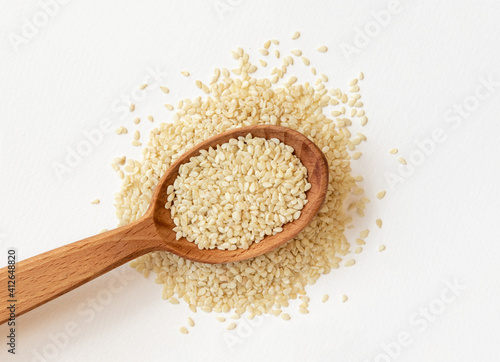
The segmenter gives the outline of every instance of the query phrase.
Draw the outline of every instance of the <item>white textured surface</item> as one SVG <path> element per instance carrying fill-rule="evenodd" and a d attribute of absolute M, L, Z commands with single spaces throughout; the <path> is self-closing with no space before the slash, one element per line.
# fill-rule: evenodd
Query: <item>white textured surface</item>
<path fill-rule="evenodd" d="M 174 306 L 161 299 L 161 286 L 141 278 L 126 265 L 18 319 L 18 361 L 161 361 L 256 361 L 284 360 L 299 361 L 493 361 L 498 359 L 500 276 L 498 269 L 499 150 L 499 85 L 458 125 L 446 121 L 456 104 L 463 104 L 489 76 L 500 81 L 500 3 L 493 1 L 401 1 L 400 12 L 392 16 L 384 28 L 350 59 L 342 53 L 341 43 L 352 44 L 357 31 L 373 21 L 372 12 L 389 8 L 387 1 L 256 1 L 202 0 L 196 1 L 106 1 L 71 2 L 60 6 L 46 24 L 16 52 L 8 38 L 22 32 L 24 16 L 30 19 L 42 9 L 37 1 L 2 2 L 0 30 L 0 173 L 0 265 L 6 265 L 6 247 L 17 246 L 20 259 L 26 258 L 115 226 L 113 195 L 120 183 L 108 165 L 114 156 L 140 153 L 130 146 L 131 134 L 119 137 L 111 132 L 68 174 L 59 181 L 51 165 L 64 160 L 69 148 L 73 148 L 106 117 L 133 130 L 132 118 L 141 115 L 143 136 L 152 125 L 144 118 L 152 113 L 158 121 L 169 119 L 162 103 L 199 94 L 192 82 L 197 78 L 209 80 L 214 66 L 234 67 L 228 50 L 240 45 L 255 55 L 266 39 L 280 38 L 282 52 L 299 47 L 318 70 L 328 75 L 331 84 L 345 88 L 348 81 L 361 69 L 366 75 L 361 87 L 369 122 L 364 131 L 369 139 L 355 168 L 365 176 L 364 186 L 372 200 L 365 219 L 357 222 L 358 231 L 368 226 L 372 231 L 355 267 L 334 271 L 309 288 L 311 314 L 301 315 L 292 307 L 290 322 L 268 316 L 257 326 L 229 331 L 211 315 L 200 312 L 193 316 L 184 303 Z M 447 141 L 438 145 L 408 177 L 391 191 L 384 174 L 398 171 L 397 158 L 387 152 L 397 146 L 402 156 L 416 155 L 416 139 L 428 138 L 437 127 L 442 129 Z M 148 67 L 162 69 L 164 82 L 173 91 L 167 96 L 150 86 L 133 115 L 121 111 L 121 96 L 130 95 L 148 74 Z M 456 281 L 466 288 L 422 329 L 421 308 L 437 307 L 447 281 Z M 412 341 L 389 356 L 382 347 L 397 342 L 399 333 L 408 333 Z M 185 324 L 191 315 L 197 324 L 186 337 L 177 331 Z M 1 337 L 0 360 L 8 360 L 5 337 Z M 381 189 L 389 190 L 385 199 L 379 202 L 374 196 Z M 382 231 L 375 228 L 374 220 L 380 216 L 385 222 Z M 322 43 L 331 49 L 324 55 L 314 51 Z M 186 68 L 193 75 L 187 80 L 178 73 Z M 303 34 L 297 41 L 289 40 L 296 29 Z M 76 333 L 68 338 L 65 329 L 76 326 Z M 327 292 L 331 299 L 323 305 L 320 298 Z M 380 243 L 388 245 L 384 253 L 377 252 Z M 101 198 L 101 205 L 90 205 L 92 199 Z M 342 305 L 341 294 L 349 295 L 349 301 Z M 2 325 L 0 336 L 7 336 Z"/>

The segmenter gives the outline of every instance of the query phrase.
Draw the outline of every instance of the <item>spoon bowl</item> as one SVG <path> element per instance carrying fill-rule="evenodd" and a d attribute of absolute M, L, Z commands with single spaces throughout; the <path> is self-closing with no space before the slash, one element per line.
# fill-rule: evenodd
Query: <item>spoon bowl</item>
<path fill-rule="evenodd" d="M 66 245 L 20 262 L 16 264 L 16 283 L 20 284 L 16 291 L 16 316 L 21 315 L 137 257 L 152 251 L 166 251 L 196 262 L 213 264 L 235 262 L 255 257 L 277 248 L 292 239 L 309 224 L 320 209 L 325 199 L 328 188 L 328 164 L 325 156 L 315 144 L 302 134 L 286 127 L 271 125 L 258 125 L 232 129 L 200 143 L 183 154 L 173 163 L 160 180 L 153 195 L 150 206 L 144 215 L 138 220 L 119 228 Z M 213 249 L 199 249 L 197 245 L 182 238 L 176 240 L 175 225 L 171 217 L 170 209 L 165 208 L 168 186 L 173 184 L 178 175 L 179 167 L 191 158 L 200 154 L 200 150 L 206 150 L 247 134 L 268 139 L 275 138 L 294 148 L 294 152 L 306 168 L 311 189 L 306 192 L 308 202 L 301 211 L 301 215 L 298 219 L 284 225 L 280 233 L 267 236 L 258 243 L 252 243 L 248 249 L 225 250 Z M 0 271 L 0 285 L 8 286 L 9 274 L 7 267 Z M 9 309 L 0 308 L 0 325 L 10 319 Z M 14 299 L 9 295 L 6 287 L 0 290 L 0 300 Z"/>
<path fill-rule="evenodd" d="M 320 149 L 311 141 L 301 133 L 282 126 L 264 125 L 253 126 L 238 128 L 217 135 L 201 143 L 184 153 L 166 172 L 155 191 L 153 198 L 155 201 L 150 208 L 157 231 L 160 236 L 168 241 L 164 246 L 167 251 L 171 252 L 197 262 L 216 264 L 240 261 L 260 255 L 277 248 L 293 238 L 310 223 L 321 207 L 324 201 L 328 186 L 328 164 L 326 158 Z M 311 189 L 305 193 L 308 201 L 302 210 L 300 218 L 283 226 L 283 231 L 274 235 L 267 236 L 258 243 L 252 243 L 248 249 L 225 250 L 215 249 L 208 250 L 199 248 L 196 244 L 183 238 L 175 241 L 175 232 L 172 231 L 175 226 L 171 217 L 170 209 L 164 208 L 167 201 L 167 187 L 173 184 L 178 174 L 179 167 L 191 158 L 199 155 L 201 150 L 206 150 L 227 142 L 231 139 L 248 135 L 250 132 L 252 136 L 268 139 L 275 138 L 294 148 L 294 153 L 308 170 L 308 181 L 311 185 Z"/>

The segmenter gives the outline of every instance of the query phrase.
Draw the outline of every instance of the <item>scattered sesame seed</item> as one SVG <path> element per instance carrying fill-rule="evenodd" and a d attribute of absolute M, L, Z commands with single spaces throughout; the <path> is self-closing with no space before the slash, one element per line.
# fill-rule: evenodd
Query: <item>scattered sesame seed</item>
<path fill-rule="evenodd" d="M 330 295 L 326 294 L 324 295 L 323 295 L 322 299 L 322 303 L 324 303 L 328 301 L 329 297 L 329 296 Z"/>
<path fill-rule="evenodd" d="M 154 122 L 154 119 L 152 115 L 148 115 L 147 118 L 150 122 Z"/>
<path fill-rule="evenodd" d="M 301 33 L 297 31 L 295 32 L 294 32 L 291 38 L 293 40 L 295 40 L 299 38 L 301 34 L 299 34 Z"/>
<path fill-rule="evenodd" d="M 376 194 L 378 195 L 376 195 L 378 199 L 383 199 L 385 197 L 386 193 L 385 189 L 384 191 L 381 191 Z"/>
<path fill-rule="evenodd" d="M 142 84 L 139 88 L 140 90 L 144 90 L 148 85 L 149 84 L 146 83 Z"/>
<path fill-rule="evenodd" d="M 98 199 L 93 199 L 95 200 L 91 201 L 91 204 L 99 204 L 100 202 L 100 200 Z"/>
<path fill-rule="evenodd" d="M 160 86 L 160 90 L 161 89 L 163 93 L 168 94 L 170 92 L 169 88 L 168 88 L 164 86 Z"/>
<path fill-rule="evenodd" d="M 356 238 L 356 244 L 359 245 L 364 245 L 367 243 L 362 239 L 358 238 L 357 240 Z"/>
<path fill-rule="evenodd" d="M 115 131 L 116 134 L 119 135 L 128 133 L 128 129 L 122 126 L 119 126 Z"/>
<path fill-rule="evenodd" d="M 186 327 L 183 326 L 179 328 L 180 333 L 184 334 L 188 334 L 189 333 Z"/>
<path fill-rule="evenodd" d="M 407 165 L 407 162 L 405 158 L 401 157 L 400 156 L 398 160 L 401 164 L 406 165 Z"/>
<path fill-rule="evenodd" d="M 133 124 L 139 124 L 141 120 L 140 119 L 138 116 L 137 118 L 135 118 L 133 122 L 135 123 Z"/>
<path fill-rule="evenodd" d="M 354 265 L 355 265 L 356 261 L 353 259 L 349 259 L 351 260 L 347 260 L 344 265 L 346 267 L 350 267 Z"/>
<path fill-rule="evenodd" d="M 188 77 L 190 76 L 190 72 L 186 71 L 182 71 L 180 72 L 183 76 Z"/>
<path fill-rule="evenodd" d="M 129 111 L 132 112 L 135 110 L 135 104 L 130 104 L 129 107 Z"/>
<path fill-rule="evenodd" d="M 382 245 L 379 246 L 378 250 L 379 252 L 383 252 L 386 248 L 386 246 L 382 244 Z"/>
<path fill-rule="evenodd" d="M 380 228 L 382 228 L 382 223 L 383 225 L 382 219 L 376 219 L 376 225 Z"/>
<path fill-rule="evenodd" d="M 302 55 L 302 51 L 298 49 L 293 49 L 291 52 L 292 54 L 296 56 L 300 56 Z"/>
<path fill-rule="evenodd" d="M 328 51 L 328 50 L 327 46 L 321 45 L 323 46 L 318 47 L 317 50 L 319 52 L 324 53 Z"/>
<path fill-rule="evenodd" d="M 367 228 L 365 231 L 364 229 L 361 233 L 360 231 L 360 238 L 364 239 L 368 237 L 369 233 L 369 231 Z"/>
<path fill-rule="evenodd" d="M 237 323 L 231 322 L 226 328 L 227 330 L 231 330 L 235 329 L 237 325 L 235 324 Z"/>
<path fill-rule="evenodd" d="M 342 302 L 344 303 L 348 300 L 348 296 L 347 295 L 343 295 L 342 298 Z"/>
<path fill-rule="evenodd" d="M 290 320 L 291 318 L 289 314 L 287 313 L 282 313 L 281 316 L 282 319 L 285 320 Z"/>
<path fill-rule="evenodd" d="M 390 150 L 389 153 L 392 154 L 397 154 L 398 153 L 398 149 L 396 148 L 394 148 Z"/>
<path fill-rule="evenodd" d="M 221 323 L 226 321 L 226 318 L 218 316 L 218 317 L 215 318 L 220 322 L 221 322 Z"/>
<path fill-rule="evenodd" d="M 190 317 L 187 318 L 188 324 L 190 327 L 194 327 L 195 325 L 195 324 L 194 320 Z"/>

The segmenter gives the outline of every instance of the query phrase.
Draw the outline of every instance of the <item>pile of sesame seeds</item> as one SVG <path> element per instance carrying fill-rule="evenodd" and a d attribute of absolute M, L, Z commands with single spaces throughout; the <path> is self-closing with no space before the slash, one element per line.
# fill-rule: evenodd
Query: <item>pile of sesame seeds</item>
<path fill-rule="evenodd" d="M 250 319 L 265 313 L 281 316 L 284 321 L 292 317 L 281 310 L 288 307 L 290 300 L 299 298 L 302 302 L 299 307 L 300 313 L 308 314 L 309 298 L 306 294 L 306 285 L 314 284 L 320 276 L 340 267 L 355 265 L 355 259 L 343 260 L 349 253 L 351 246 L 344 234 L 346 229 L 354 227 L 352 216 L 345 215 L 352 210 L 362 218 L 368 200 L 358 185 L 364 178 L 351 175 L 351 158 L 358 159 L 363 155 L 355 149 L 368 138 L 362 133 L 351 134 L 350 128 L 355 121 L 362 127 L 368 123 L 361 99 L 360 82 L 364 77 L 362 73 L 350 82 L 348 92 L 329 86 L 327 76 L 320 73 L 314 85 L 299 82 L 295 75 L 284 80 L 285 74 L 293 70 L 294 58 L 299 58 L 315 77 L 318 72 L 300 50 L 295 49 L 288 55 L 282 55 L 278 49 L 279 40 L 268 40 L 258 52 L 265 58 L 271 55 L 282 61 L 281 66 L 273 68 L 268 77 L 256 78 L 251 75 L 257 71 L 258 66 L 250 62 L 250 55 L 240 48 L 231 53 L 238 64 L 236 69 L 216 68 L 210 82 L 195 81 L 195 85 L 207 96 L 178 101 L 176 113 L 172 115 L 173 123 L 161 123 L 152 131 L 141 161 L 120 159 L 112 164 L 124 183 L 116 196 L 117 215 L 121 226 L 139 219 L 147 209 L 155 187 L 163 173 L 184 152 L 207 138 L 236 127 L 264 124 L 282 125 L 301 132 L 320 147 L 328 159 L 330 183 L 325 203 L 311 224 L 293 240 L 274 251 L 249 260 L 219 265 L 196 263 L 166 252 L 153 252 L 136 259 L 130 265 L 146 277 L 154 271 L 156 283 L 163 285 L 163 298 L 177 305 L 182 298 L 193 312 L 201 309 L 206 312 L 227 313 L 233 311 L 235 320 L 244 314 Z M 363 233 L 356 241 L 356 254 L 360 253 L 365 245 L 364 239 L 368 234 Z M 344 204 L 349 196 L 356 198 L 348 207 Z M 317 48 L 317 52 L 324 53 L 329 49 L 322 45 Z M 259 58 L 260 67 L 267 67 L 268 61 Z M 174 111 L 174 105 L 164 104 L 168 111 Z M 162 85 L 161 91 L 168 95 L 169 89 Z M 299 39 L 300 33 L 296 32 L 291 39 Z M 183 70 L 182 75 L 189 77 L 190 73 Z M 233 321 L 227 329 L 236 328 Z M 187 328 L 181 327 L 181 333 L 187 333 Z M 218 321 L 225 322 L 226 318 L 218 317 Z"/>
<path fill-rule="evenodd" d="M 293 148 L 277 139 L 265 139 L 248 134 L 244 137 L 234 138 L 215 148 L 210 147 L 180 166 L 177 178 L 167 189 L 167 201 L 165 208 L 170 208 L 177 240 L 183 237 L 197 245 L 199 249 L 218 249 L 225 250 L 248 249 L 251 244 L 260 242 L 266 235 L 274 235 L 282 231 L 285 224 L 298 219 L 307 202 L 306 193 L 312 186 L 307 181 L 307 170 L 295 154 Z"/>

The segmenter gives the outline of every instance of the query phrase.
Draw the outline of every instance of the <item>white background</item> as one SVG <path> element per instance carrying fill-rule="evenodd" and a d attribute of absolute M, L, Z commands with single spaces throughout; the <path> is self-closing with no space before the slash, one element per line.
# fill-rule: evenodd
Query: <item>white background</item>
<path fill-rule="evenodd" d="M 255 326 L 228 332 L 213 314 L 191 313 L 184 303 L 173 306 L 161 299 L 161 286 L 124 266 L 18 319 L 17 361 L 256 361 L 495 361 L 500 356 L 500 292 L 498 212 L 500 206 L 499 183 L 500 86 L 493 87 L 486 98 L 475 103 L 475 92 L 487 78 L 500 81 L 500 3 L 496 1 L 402 1 L 381 26 L 374 16 L 392 9 L 387 1 L 263 1 L 243 2 L 231 0 L 149 1 L 72 1 L 52 9 L 44 22 L 28 35 L 24 25 L 46 11 L 37 1 L 3 2 L 0 6 L 0 266 L 6 265 L 7 247 L 16 246 L 21 260 L 115 226 L 113 195 L 121 183 L 109 166 L 113 156 L 140 154 L 130 146 L 131 134 L 118 137 L 111 131 L 68 173 L 58 178 L 52 167 L 85 139 L 84 132 L 98 129 L 101 120 L 107 118 L 134 131 L 133 117 L 154 114 L 157 123 L 171 118 L 161 104 L 200 94 L 193 84 L 196 79 L 209 80 L 215 66 L 235 67 L 228 51 L 242 45 L 256 60 L 257 50 L 270 38 L 280 39 L 282 54 L 299 47 L 319 71 L 329 75 L 329 85 L 346 89 L 349 80 L 362 71 L 366 74 L 361 86 L 369 122 L 363 131 L 370 139 L 361 147 L 364 155 L 353 167 L 366 177 L 363 185 L 372 201 L 363 220 L 356 220 L 357 232 L 369 227 L 372 231 L 354 267 L 335 270 L 307 290 L 312 299 L 308 316 L 296 313 L 296 303 L 291 304 L 291 322 L 268 316 Z M 398 159 L 387 151 L 398 146 L 401 155 L 418 161 L 418 142 L 427 138 L 439 127 L 447 141 L 435 145 L 413 170 L 392 188 L 386 179 L 387 172 L 398 174 Z M 172 92 L 167 96 L 151 85 L 133 115 L 120 111 L 129 96 L 156 67 Z M 447 123 L 456 106 L 466 103 L 472 111 Z M 8 360 L 5 325 L 1 327 L 0 360 Z M 198 324 L 185 336 L 177 331 L 190 315 Z M 297 66 L 298 79 L 313 79 L 310 74 Z M 383 188 L 388 191 L 385 199 L 379 202 L 374 195 Z M 154 125 L 144 121 L 139 125 L 144 135 Z M 380 216 L 385 222 L 381 231 L 376 228 L 373 221 Z M 314 51 L 322 43 L 330 48 L 325 55 Z M 17 48 L 12 41 L 14 34 L 25 39 Z M 303 35 L 294 42 L 289 37 L 298 29 Z M 348 46 L 358 49 L 349 56 L 341 48 Z M 403 332 L 410 340 L 402 346 L 398 339 Z M 186 80 L 178 71 L 189 70 L 193 76 Z M 320 298 L 327 292 L 331 299 L 323 305 Z M 388 246 L 384 253 L 377 252 L 381 242 Z M 101 205 L 90 205 L 92 199 L 101 198 Z M 420 313 L 432 309 L 427 321 Z M 446 282 L 458 284 L 458 289 L 449 289 Z M 341 303 L 343 293 L 349 296 L 349 302 Z M 66 328 L 77 330 L 70 337 Z"/>

